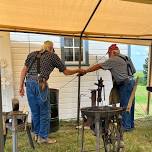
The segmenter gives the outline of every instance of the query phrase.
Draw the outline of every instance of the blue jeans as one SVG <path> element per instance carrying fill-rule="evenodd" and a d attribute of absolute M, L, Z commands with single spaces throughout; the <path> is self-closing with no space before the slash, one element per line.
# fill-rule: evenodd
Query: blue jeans
<path fill-rule="evenodd" d="M 120 96 L 120 105 L 121 107 L 125 107 L 126 108 L 128 104 L 131 93 L 135 82 L 133 79 L 129 81 L 129 82 L 119 86 L 118 88 Z M 130 130 L 130 129 L 134 128 L 134 114 L 135 102 L 135 98 L 134 100 L 129 114 L 129 112 L 123 112 L 122 117 L 122 127 L 126 130 Z"/>
<path fill-rule="evenodd" d="M 50 125 L 50 105 L 48 97 L 48 86 L 44 91 L 40 91 L 39 85 L 38 85 L 37 81 L 33 80 L 27 80 L 26 83 L 26 91 L 29 104 L 31 111 L 32 116 L 33 130 L 34 133 L 43 138 L 47 138 L 48 136 Z"/>

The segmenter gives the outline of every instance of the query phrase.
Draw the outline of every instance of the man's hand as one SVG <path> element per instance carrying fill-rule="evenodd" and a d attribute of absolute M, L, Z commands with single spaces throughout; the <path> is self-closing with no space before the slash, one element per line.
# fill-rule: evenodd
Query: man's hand
<path fill-rule="evenodd" d="M 24 92 L 24 87 L 20 87 L 19 90 L 19 94 L 22 98 L 24 96 L 25 90 Z"/>
<path fill-rule="evenodd" d="M 24 88 L 24 80 L 28 70 L 28 67 L 26 66 L 24 66 L 21 72 L 20 78 L 19 89 L 19 94 L 22 98 L 24 95 L 24 91 L 25 93 Z"/>

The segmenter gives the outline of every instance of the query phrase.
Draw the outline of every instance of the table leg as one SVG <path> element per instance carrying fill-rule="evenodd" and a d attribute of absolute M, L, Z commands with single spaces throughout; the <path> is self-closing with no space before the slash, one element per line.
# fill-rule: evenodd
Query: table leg
<path fill-rule="evenodd" d="M 13 116 L 12 119 L 12 134 L 13 148 L 13 152 L 18 152 L 17 147 L 17 133 L 16 128 L 17 124 L 17 120 L 15 116 Z"/>
<path fill-rule="evenodd" d="M 83 118 L 82 124 L 81 137 L 81 152 L 83 152 L 84 144 L 84 120 Z"/>
<path fill-rule="evenodd" d="M 100 120 L 98 116 L 97 117 L 95 123 L 96 137 L 96 152 L 100 152 Z"/>
<path fill-rule="evenodd" d="M 26 131 L 28 136 L 29 142 L 32 148 L 35 149 L 34 144 L 32 138 L 30 129 L 28 125 L 26 127 Z"/>

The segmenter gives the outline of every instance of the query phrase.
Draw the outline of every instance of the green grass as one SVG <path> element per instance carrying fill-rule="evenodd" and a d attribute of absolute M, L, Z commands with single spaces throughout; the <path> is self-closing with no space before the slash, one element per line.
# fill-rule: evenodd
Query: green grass
<path fill-rule="evenodd" d="M 75 129 L 75 123 L 71 122 L 61 122 L 60 128 L 59 131 L 51 134 L 50 137 L 55 138 L 57 139 L 57 143 L 52 145 L 47 145 L 45 144 L 39 145 L 35 143 L 35 150 L 31 149 L 28 143 L 27 139 L 26 134 L 22 133 L 19 133 L 18 140 L 18 148 L 19 152 L 80 152 L 80 140 L 76 140 L 78 139 L 78 130 Z M 149 118 L 145 119 L 141 119 L 136 121 L 136 128 L 134 131 L 127 133 L 124 134 L 125 150 L 125 152 L 152 152 L 152 124 L 152 118 Z M 95 136 L 93 135 L 91 130 L 85 130 L 85 150 L 90 150 L 95 149 Z M 7 138 L 5 152 L 11 152 L 12 150 L 12 144 L 11 135 L 10 132 Z M 101 152 L 104 152 L 102 141 L 101 143 Z"/>
<path fill-rule="evenodd" d="M 142 104 L 146 104 L 147 102 L 147 97 L 148 93 L 146 89 L 146 86 L 137 85 L 139 86 L 137 86 L 136 95 L 136 102 Z"/>
<path fill-rule="evenodd" d="M 141 71 L 137 71 L 134 75 L 135 77 L 139 76 L 140 77 L 144 77 L 144 73 Z"/>
<path fill-rule="evenodd" d="M 137 87 L 135 99 L 135 118 L 143 117 L 147 115 L 147 109 L 148 95 L 148 91 L 146 90 L 146 86 L 138 85 Z M 152 114 L 151 108 L 151 104 L 150 105 L 150 106 L 149 110 L 150 109 L 149 113 Z M 150 103 L 151 103 L 152 100 L 151 98 Z"/>
<path fill-rule="evenodd" d="M 35 150 L 31 149 L 28 143 L 26 134 L 24 133 L 19 133 L 18 140 L 18 146 L 19 152 L 79 152 L 80 150 L 80 134 L 78 139 L 78 130 L 74 129 L 76 124 L 72 121 L 69 122 L 61 122 L 59 131 L 56 132 L 51 134 L 50 137 L 55 138 L 57 139 L 57 143 L 52 145 L 39 145 L 35 143 Z M 136 129 L 132 132 L 126 133 L 124 134 L 125 148 L 125 152 L 152 152 L 152 117 L 149 117 L 145 118 L 136 120 Z M 140 85 L 138 85 L 136 93 L 136 108 L 135 115 L 137 119 L 139 115 L 140 116 L 145 116 L 146 112 L 145 108 L 147 103 L 147 93 L 146 86 Z M 85 130 L 85 150 L 90 150 L 95 149 L 95 136 L 93 136 L 91 131 L 89 130 Z M 12 150 L 12 145 L 11 134 L 9 133 L 6 144 L 5 152 L 11 152 Z M 143 73 L 136 73 L 141 77 L 143 77 Z M 104 152 L 103 147 L 101 150 L 101 152 Z M 101 144 L 101 148 L 104 145 L 102 144 Z"/>
<path fill-rule="evenodd" d="M 136 78 L 138 75 L 139 79 L 138 84 L 136 92 L 135 101 L 135 107 L 136 105 L 135 112 L 135 116 L 136 118 L 145 116 L 147 113 L 147 107 L 148 95 L 148 91 L 146 89 L 146 81 L 144 79 L 144 75 L 142 71 L 140 71 L 136 73 L 135 76 Z M 150 109 L 150 114 L 152 113 L 151 110 L 151 106 Z"/>

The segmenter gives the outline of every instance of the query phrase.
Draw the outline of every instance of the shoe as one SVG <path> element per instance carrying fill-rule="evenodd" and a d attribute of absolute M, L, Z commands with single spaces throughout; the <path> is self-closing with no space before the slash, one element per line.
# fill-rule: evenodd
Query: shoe
<path fill-rule="evenodd" d="M 38 137 L 37 143 L 40 144 L 46 143 L 47 144 L 53 144 L 57 142 L 55 139 L 46 138 Z"/>
<path fill-rule="evenodd" d="M 119 144 L 120 148 L 124 148 L 125 145 L 123 140 L 120 140 L 120 146 Z"/>

